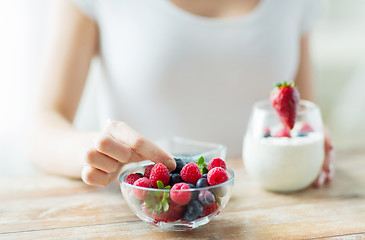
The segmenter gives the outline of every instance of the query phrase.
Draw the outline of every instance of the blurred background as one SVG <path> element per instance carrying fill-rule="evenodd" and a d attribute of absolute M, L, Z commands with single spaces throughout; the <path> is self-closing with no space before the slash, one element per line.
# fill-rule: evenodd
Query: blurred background
<path fill-rule="evenodd" d="M 324 120 L 331 132 L 337 149 L 354 149 L 365 148 L 365 132 L 365 0 L 359 0 L 328 0 L 323 2 L 324 10 L 313 31 L 312 42 L 312 55 L 316 78 L 318 86 L 317 99 L 322 111 Z M 10 172 L 25 173 L 29 172 L 29 165 L 26 161 L 24 151 L 24 133 L 26 129 L 29 109 L 32 105 L 32 98 L 37 88 L 37 74 L 44 44 L 47 25 L 47 18 L 52 0 L 11 0 L 0 0 L 0 143 L 0 174 L 5 174 Z M 97 127 L 96 116 L 97 110 L 94 106 L 93 97 L 96 93 L 95 88 L 95 80 L 98 76 L 98 62 L 94 61 L 89 74 L 89 78 L 75 123 L 76 127 L 80 129 L 93 129 Z"/>

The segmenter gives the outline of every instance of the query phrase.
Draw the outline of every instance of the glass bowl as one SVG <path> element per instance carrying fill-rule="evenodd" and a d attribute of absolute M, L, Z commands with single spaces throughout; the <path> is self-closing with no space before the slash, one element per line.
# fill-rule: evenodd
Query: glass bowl
<path fill-rule="evenodd" d="M 227 150 L 226 146 L 220 144 L 200 141 L 182 138 L 180 137 L 172 137 L 170 138 L 164 138 L 156 141 L 156 144 L 166 151 L 170 153 L 174 156 L 182 159 L 188 162 L 196 162 L 202 155 L 206 159 L 211 159 L 218 158 L 225 159 Z"/>
<path fill-rule="evenodd" d="M 119 178 L 121 190 L 125 200 L 132 211 L 142 220 L 155 226 L 165 229 L 176 231 L 181 231 L 196 228 L 209 222 L 219 214 L 229 201 L 232 192 L 234 181 L 234 172 L 230 169 L 227 168 L 228 180 L 221 184 L 200 188 L 194 188 L 183 190 L 177 190 L 161 189 L 138 187 L 125 182 L 126 177 L 132 173 L 143 173 L 147 165 L 131 168 L 123 172 L 122 172 Z M 184 213 L 189 210 L 189 205 L 192 201 L 199 201 L 198 194 L 205 191 L 210 191 L 214 196 L 214 202 L 208 206 L 203 206 L 203 211 L 195 220 L 187 221 L 184 218 Z M 189 204 L 184 205 L 178 204 L 171 200 L 170 194 L 173 190 L 175 194 L 185 194 L 181 192 L 190 192 L 191 199 Z M 187 159 L 183 159 L 188 163 Z"/>

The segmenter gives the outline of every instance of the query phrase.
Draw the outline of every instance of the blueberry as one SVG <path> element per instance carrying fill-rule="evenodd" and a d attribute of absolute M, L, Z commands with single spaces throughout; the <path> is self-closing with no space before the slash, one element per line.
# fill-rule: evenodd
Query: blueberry
<path fill-rule="evenodd" d="M 185 221 L 190 222 L 194 221 L 195 219 L 196 221 L 197 216 L 195 216 L 186 211 L 184 214 L 184 217 Z"/>
<path fill-rule="evenodd" d="M 169 184 L 171 187 L 175 184 L 178 183 L 183 182 L 183 181 L 179 173 L 170 173 L 170 180 Z"/>
<path fill-rule="evenodd" d="M 197 199 L 198 195 L 198 191 L 194 190 L 195 191 L 191 191 L 191 199 L 194 200 L 192 199 Z M 196 188 L 196 186 L 195 185 L 190 183 L 185 183 L 188 184 L 190 188 Z"/>
<path fill-rule="evenodd" d="M 300 131 L 297 136 L 300 137 L 304 137 L 308 136 L 308 133 L 303 131 Z"/>
<path fill-rule="evenodd" d="M 182 168 L 186 165 L 186 162 L 179 158 L 174 158 L 174 159 L 176 163 L 176 167 L 174 171 L 171 172 L 173 173 L 180 173 Z"/>
<path fill-rule="evenodd" d="M 211 205 L 215 201 L 215 197 L 213 193 L 208 190 L 204 190 L 199 193 L 198 199 L 202 205 L 207 206 Z"/>
<path fill-rule="evenodd" d="M 192 200 L 187 206 L 186 211 L 184 214 L 184 219 L 187 221 L 192 221 L 196 219 L 197 217 L 201 215 L 203 211 L 203 207 L 201 203 L 197 200 Z"/>
<path fill-rule="evenodd" d="M 197 181 L 196 186 L 197 188 L 208 187 L 209 185 L 209 184 L 206 178 L 201 178 Z"/>
<path fill-rule="evenodd" d="M 142 173 L 135 173 L 138 175 L 139 175 L 142 179 L 143 175 Z"/>
<path fill-rule="evenodd" d="M 190 188 L 195 188 L 197 187 L 193 184 L 191 183 L 187 183 L 185 184 L 189 185 Z"/>
<path fill-rule="evenodd" d="M 269 132 L 265 132 L 263 136 L 265 138 L 271 137 L 271 134 Z"/>
<path fill-rule="evenodd" d="M 206 173 L 201 176 L 206 179 L 207 179 L 207 175 L 209 174 Z"/>

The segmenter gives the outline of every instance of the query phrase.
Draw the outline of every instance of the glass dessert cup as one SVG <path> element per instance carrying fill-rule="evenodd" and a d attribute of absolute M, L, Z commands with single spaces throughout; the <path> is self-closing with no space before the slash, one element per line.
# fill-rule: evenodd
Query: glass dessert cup
<path fill-rule="evenodd" d="M 209 222 L 221 212 L 229 201 L 232 192 L 234 181 L 234 172 L 230 169 L 227 168 L 228 180 L 222 184 L 201 188 L 194 188 L 183 190 L 175 190 L 175 192 L 190 192 L 192 196 L 196 196 L 202 191 L 209 191 L 213 193 L 215 197 L 214 203 L 208 206 L 203 206 L 203 212 L 194 221 L 185 221 L 183 216 L 186 209 L 186 205 L 175 204 L 169 197 L 170 190 L 166 189 L 145 188 L 132 185 L 125 182 L 127 176 L 132 173 L 143 173 L 146 166 L 149 166 L 147 165 L 135 167 L 122 172 L 119 178 L 121 190 L 125 200 L 132 211 L 142 220 L 153 225 L 167 230 L 180 231 L 196 228 Z M 158 206 L 160 199 L 168 197 L 168 208 L 165 206 Z M 151 210 L 156 207 L 161 209 L 159 211 Z"/>
<path fill-rule="evenodd" d="M 294 127 L 290 132 L 291 137 L 275 137 L 276 133 L 284 128 L 269 100 L 255 103 L 253 109 L 246 134 L 245 134 L 243 146 L 243 159 L 245 168 L 249 175 L 253 178 L 265 189 L 277 192 L 289 192 L 302 190 L 309 186 L 317 177 L 322 167 L 324 159 L 324 137 L 322 121 L 320 110 L 314 103 L 303 100 L 300 101 L 298 114 Z"/>

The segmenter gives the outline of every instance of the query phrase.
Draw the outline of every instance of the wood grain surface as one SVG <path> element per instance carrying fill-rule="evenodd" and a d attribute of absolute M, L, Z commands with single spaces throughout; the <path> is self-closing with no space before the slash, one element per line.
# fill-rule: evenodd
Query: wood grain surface
<path fill-rule="evenodd" d="M 365 239 L 365 151 L 337 153 L 336 164 L 336 176 L 333 183 L 321 189 L 310 188 L 297 193 L 285 194 L 272 193 L 261 189 L 252 179 L 247 176 L 240 159 L 233 159 L 227 161 L 229 167 L 235 170 L 235 184 L 232 196 L 229 203 L 219 216 L 209 223 L 196 229 L 183 232 L 171 232 L 162 230 L 143 222 L 130 211 L 122 196 L 117 181 L 104 188 L 86 186 L 82 181 L 41 174 L 26 176 L 0 176 L 0 239 L 159 239 L 318 239 Z"/>

